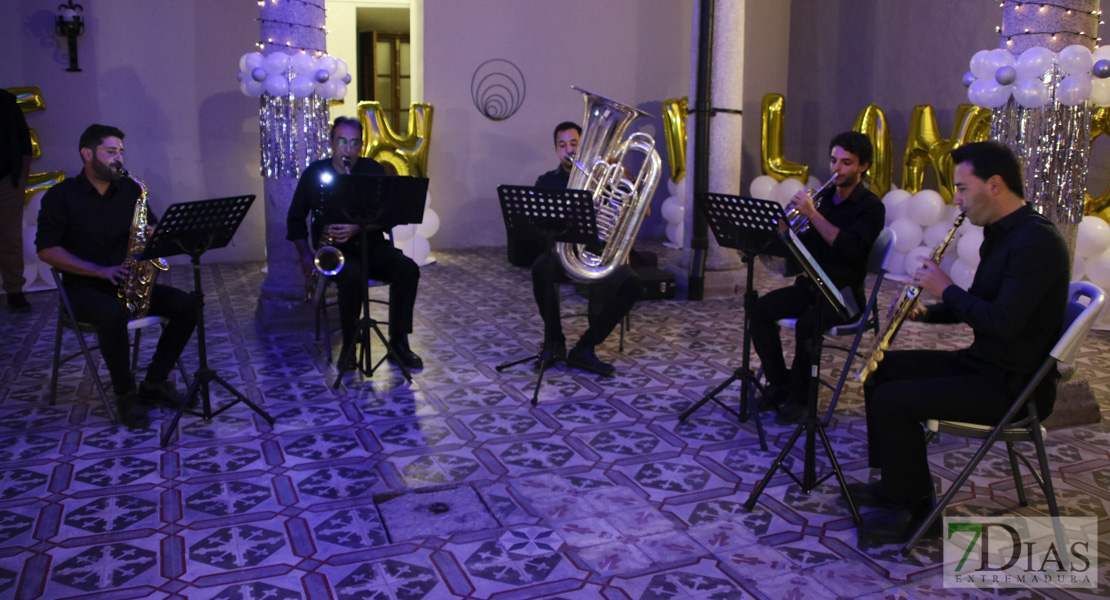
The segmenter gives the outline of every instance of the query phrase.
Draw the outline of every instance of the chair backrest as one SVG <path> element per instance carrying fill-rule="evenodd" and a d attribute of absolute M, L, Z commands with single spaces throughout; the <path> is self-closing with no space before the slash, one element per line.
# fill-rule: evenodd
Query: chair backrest
<path fill-rule="evenodd" d="M 896 233 L 889 227 L 884 227 L 875 241 L 869 254 L 867 265 L 867 271 L 870 273 L 879 273 L 886 270 L 885 265 L 893 250 L 896 239 Z"/>
<path fill-rule="evenodd" d="M 1071 282 L 1069 286 L 1069 298 L 1066 310 L 1062 334 L 1059 340 L 1050 353 L 1059 362 L 1070 363 L 1074 360 L 1088 333 L 1100 314 L 1105 302 L 1105 295 L 1101 289 L 1088 282 Z M 1080 301 L 1084 299 L 1088 300 L 1086 306 Z"/>

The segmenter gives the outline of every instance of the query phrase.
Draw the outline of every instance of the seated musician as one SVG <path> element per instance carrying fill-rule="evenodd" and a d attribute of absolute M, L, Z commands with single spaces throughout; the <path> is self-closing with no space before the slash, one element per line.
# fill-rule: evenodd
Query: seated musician
<path fill-rule="evenodd" d="M 966 323 L 975 335 L 971 347 L 956 351 L 923 350 L 889 351 L 864 384 L 870 467 L 880 469 L 881 481 L 871 484 L 849 484 L 849 492 L 859 504 L 884 509 L 860 526 L 859 538 L 881 543 L 905 543 L 934 507 L 935 496 L 921 423 L 929 418 L 993 425 L 1006 412 L 1058 339 L 1068 298 L 1070 262 L 1065 241 L 1055 226 L 1023 200 L 1022 166 L 1008 147 L 995 142 L 978 142 L 953 149 L 955 201 L 971 223 L 985 227 L 980 262 L 970 288 L 964 291 L 927 258 L 913 276 L 913 282 L 941 301 L 927 307 L 919 305 L 908 315 L 911 320 L 935 323 Z M 1057 373 L 1053 370 L 1034 394 L 1039 417 L 1047 417 L 1055 400 Z"/>
<path fill-rule="evenodd" d="M 333 123 L 330 134 L 331 157 L 312 162 L 302 173 L 289 208 L 287 218 L 287 238 L 296 246 L 305 280 L 311 281 L 315 253 L 308 239 L 309 229 L 305 221 L 312 213 L 311 234 L 316 247 L 324 234 L 331 237 L 334 246 L 344 254 L 345 262 L 343 269 L 334 276 L 338 286 L 338 306 L 344 349 L 357 342 L 358 322 L 362 308 L 362 291 L 367 284 L 361 264 L 360 234 L 358 225 L 341 223 L 323 223 L 320 215 L 337 208 L 327 206 L 333 199 L 331 184 L 336 176 L 346 173 L 349 165 L 349 174 L 386 175 L 384 168 L 375 160 L 360 157 L 363 129 L 360 120 L 338 116 Z M 421 369 L 424 361 L 410 349 L 407 335 L 413 331 L 413 314 L 420 273 L 419 267 L 391 243 L 384 229 L 371 227 L 366 233 L 367 253 L 366 277 L 389 282 L 389 342 L 393 351 L 388 357 L 392 362 L 395 356 L 407 369 Z M 354 368 L 355 353 L 348 352 L 347 364 L 338 365 L 341 371 Z"/>
<path fill-rule="evenodd" d="M 122 174 L 124 133 L 116 127 L 94 124 L 84 131 L 78 144 L 84 168 L 79 174 L 51 187 L 43 197 L 36 236 L 38 258 L 63 272 L 63 285 L 77 320 L 95 326 L 100 351 L 109 372 L 121 422 L 128 428 L 146 428 L 149 424 L 147 409 L 157 405 L 176 408 L 185 400 L 168 377 L 193 332 L 196 322 L 195 305 L 189 293 L 156 283 L 151 289 L 148 315 L 168 318 L 143 381 L 137 387 L 130 363 L 127 324 L 132 316 L 117 292 L 130 273 L 125 260 L 131 240 L 132 221 L 141 192 L 139 184 Z M 148 223 L 155 222 L 147 205 Z"/>
<path fill-rule="evenodd" d="M 862 179 L 872 160 L 872 146 L 869 138 L 863 134 L 849 131 L 837 135 L 830 142 L 830 169 L 835 177 L 834 185 L 811 199 L 806 190 L 796 194 L 789 203 L 811 223 L 808 230 L 798 237 L 838 289 L 850 288 L 857 306 L 865 306 L 863 286 L 869 252 L 884 225 L 885 209 L 880 199 L 863 184 Z M 821 321 L 825 328 L 845 322 L 810 279 L 800 274 L 791 286 L 775 290 L 763 295 L 754 303 L 751 316 L 751 333 L 753 345 L 761 361 L 768 386 L 760 403 L 761 410 L 779 409 L 775 422 L 781 425 L 797 423 L 803 415 L 809 386 L 812 358 L 808 350 L 808 343 L 814 335 L 823 335 L 815 329 L 817 317 L 813 301 L 820 298 Z M 794 361 L 789 372 L 786 368 L 777 320 L 796 318 Z"/>
<path fill-rule="evenodd" d="M 568 365 L 597 374 L 610 375 L 616 371 L 614 366 L 598 359 L 595 350 L 631 310 L 643 290 L 643 284 L 632 268 L 626 265 L 618 268 L 607 277 L 591 285 L 599 287 L 589 295 L 588 327 L 568 355 L 559 310 L 558 283 L 567 280 L 565 271 L 559 259 L 544 251 L 535 261 L 532 268 L 532 278 L 534 295 L 541 317 L 544 321 L 544 340 L 541 361 L 565 358 Z M 581 130 L 575 123 L 562 122 L 554 130 L 555 151 L 561 164 L 554 170 L 539 176 L 535 187 L 566 189 L 573 165 L 571 157 L 578 148 Z M 550 280 L 550 272 L 554 272 L 555 280 Z"/>

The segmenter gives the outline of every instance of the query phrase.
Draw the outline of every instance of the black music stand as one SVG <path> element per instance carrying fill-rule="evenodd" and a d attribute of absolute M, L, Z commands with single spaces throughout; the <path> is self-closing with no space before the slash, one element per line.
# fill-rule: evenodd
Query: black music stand
<path fill-rule="evenodd" d="M 820 365 L 824 331 L 820 297 L 815 297 L 811 307 L 815 314 L 815 334 L 808 343 L 812 362 L 808 393 L 806 414 L 798 425 L 767 473 L 754 490 L 744 506 L 749 511 L 753 510 L 757 499 L 769 483 L 777 470 L 781 467 L 807 494 L 831 476 L 835 475 L 849 507 L 854 523 L 859 527 L 861 518 L 852 498 L 824 428 L 824 423 L 817 417 L 817 407 L 820 384 Z M 846 320 L 859 313 L 851 292 L 843 294 L 835 288 L 831 281 L 792 230 L 788 229 L 782 237 L 790 251 L 825 298 L 833 307 L 841 318 Z M 783 462 L 803 431 L 806 435 L 803 479 L 799 480 L 794 474 L 783 466 Z M 831 466 L 831 471 L 818 479 L 816 473 L 816 436 L 820 437 Z"/>
<path fill-rule="evenodd" d="M 556 273 L 555 268 L 555 243 L 599 244 L 594 205 L 590 194 L 582 190 L 501 185 L 497 188 L 508 237 L 512 238 L 543 239 L 549 267 L 545 273 L 545 290 L 555 286 Z M 540 353 L 500 364 L 495 367 L 498 372 L 515 365 L 535 360 L 539 361 L 540 369 L 531 403 L 536 406 L 540 388 L 545 371 L 559 362 L 565 362 L 565 358 L 548 356 L 541 347 Z M 558 319 L 557 303 L 547 303 L 548 318 Z"/>
<path fill-rule="evenodd" d="M 333 223 L 341 222 L 359 225 L 361 280 L 366 283 L 369 279 L 367 232 L 370 228 L 387 231 L 398 225 L 422 222 L 429 180 L 425 178 L 370 175 L 337 175 L 334 186 L 335 213 L 323 217 Z M 357 343 L 359 347 L 356 369 L 366 377 L 372 377 L 375 371 L 390 354 L 407 382 L 411 383 L 412 375 L 397 356 L 379 326 L 379 322 L 371 317 L 368 285 L 361 285 L 360 289 L 362 310 L 354 343 L 343 346 L 337 364 L 338 373 L 332 389 L 338 389 L 347 370 L 348 360 Z M 386 355 L 375 364 L 370 364 L 371 331 L 375 334 L 385 347 Z"/>
<path fill-rule="evenodd" d="M 151 235 L 141 259 L 150 259 L 185 254 L 190 256 L 193 267 L 194 289 L 191 293 L 196 309 L 196 331 L 199 365 L 184 402 L 178 409 L 161 439 L 161 446 L 165 447 L 185 412 L 202 418 L 207 421 L 229 409 L 237 403 L 242 402 L 272 425 L 274 419 L 208 367 L 204 315 L 204 295 L 201 284 L 200 257 L 208 250 L 225 247 L 231 240 L 255 198 L 254 194 L 231 197 L 173 204 L 167 210 Z M 235 397 L 234 401 L 216 410 L 212 410 L 209 385 L 212 381 L 217 383 Z M 190 409 L 199 398 L 203 399 L 201 413 Z"/>
<path fill-rule="evenodd" d="M 751 400 L 755 388 L 764 391 L 750 366 L 751 343 L 750 318 L 752 307 L 758 298 L 754 285 L 754 261 L 756 256 L 766 253 L 778 238 L 777 224 L 783 215 L 783 209 L 777 202 L 753 198 L 713 193 L 703 193 L 696 196 L 695 203 L 706 218 L 720 246 L 739 250 L 743 255 L 742 261 L 747 265 L 746 290 L 744 297 L 744 328 L 742 365 L 727 379 L 679 416 L 679 420 L 683 421 L 707 402 L 712 401 L 742 422 L 746 422 L 754 416 L 761 450 L 767 451 L 766 436 L 757 412 L 751 410 Z M 716 395 L 738 380 L 742 383 L 739 413 L 723 403 Z"/>

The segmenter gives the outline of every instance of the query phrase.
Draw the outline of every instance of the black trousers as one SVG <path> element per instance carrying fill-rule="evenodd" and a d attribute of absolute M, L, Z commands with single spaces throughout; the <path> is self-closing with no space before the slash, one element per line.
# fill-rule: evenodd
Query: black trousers
<path fill-rule="evenodd" d="M 76 317 L 79 321 L 91 324 L 96 328 L 100 351 L 109 372 L 115 393 L 119 396 L 135 389 L 135 380 L 130 368 L 128 324 L 129 316 L 125 304 L 118 299 L 116 286 L 106 281 L 80 285 L 66 291 Z M 195 303 L 189 293 L 172 287 L 155 284 L 152 288 L 149 315 L 169 318 L 160 337 L 146 374 L 146 379 L 155 382 L 166 380 L 196 327 Z"/>
<path fill-rule="evenodd" d="M 995 425 L 1019 394 L 1026 379 L 997 371 L 973 368 L 957 351 L 911 350 L 887 352 L 879 367 L 868 379 L 864 386 L 870 466 L 881 470 L 883 493 L 893 499 L 904 500 L 922 497 L 933 493 L 922 424 L 927 419 L 951 420 L 989 425 Z M 1052 394 L 1054 399 L 1054 379 L 1050 379 Z"/>
<path fill-rule="evenodd" d="M 591 285 L 600 286 L 600 292 L 590 294 L 588 310 L 588 328 L 577 344 L 585 348 L 593 348 L 602 343 L 632 308 L 643 291 L 643 283 L 630 267 L 623 266 L 604 279 Z M 557 284 L 568 280 L 561 262 L 546 251 L 538 257 L 532 268 L 533 292 L 540 314 L 544 321 L 544 342 L 565 343 L 561 322 Z"/>
<path fill-rule="evenodd" d="M 390 339 L 396 339 L 413 331 L 413 315 L 421 269 L 407 256 L 385 239 L 371 243 L 368 249 L 366 276 L 371 279 L 389 282 L 389 323 L 388 330 Z M 359 317 L 361 313 L 361 294 L 367 283 L 361 268 L 361 254 L 356 243 L 342 247 L 345 258 L 344 269 L 335 278 L 338 288 L 337 302 L 344 345 L 355 340 Z"/>
<path fill-rule="evenodd" d="M 797 401 L 804 399 L 807 392 L 810 379 L 811 359 L 808 344 L 814 335 L 821 335 L 817 330 L 817 314 L 812 302 L 822 294 L 808 278 L 798 277 L 792 285 L 769 292 L 759 297 L 753 304 L 750 324 L 753 347 L 760 358 L 766 382 L 778 386 L 787 385 L 790 397 Z M 787 371 L 782 349 L 778 319 L 797 319 L 795 331 L 795 354 L 791 369 Z M 820 296 L 821 324 L 824 329 L 846 322 L 824 298 Z"/>

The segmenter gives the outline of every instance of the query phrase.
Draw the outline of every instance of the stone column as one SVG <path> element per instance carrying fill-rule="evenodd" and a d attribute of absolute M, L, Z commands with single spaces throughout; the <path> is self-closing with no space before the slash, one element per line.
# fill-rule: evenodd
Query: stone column
<path fill-rule="evenodd" d="M 327 110 L 327 103 L 315 97 L 296 101 L 289 97 L 275 98 L 265 94 L 261 99 L 261 144 L 270 144 L 270 149 L 295 168 L 277 168 L 272 165 L 263 165 L 266 225 L 267 275 L 262 285 L 256 311 L 256 328 L 266 334 L 310 328 L 314 316 L 310 305 L 304 301 L 303 278 L 294 244 L 286 240 L 286 216 L 299 174 L 309 162 L 318 159 L 318 146 L 305 136 L 306 111 Z M 283 52 L 291 55 L 302 52 L 315 56 L 326 51 L 324 0 L 268 0 L 261 5 L 260 29 L 263 55 Z"/>

